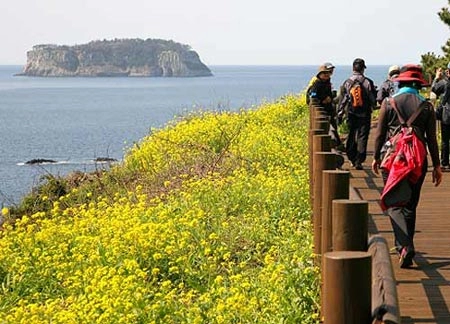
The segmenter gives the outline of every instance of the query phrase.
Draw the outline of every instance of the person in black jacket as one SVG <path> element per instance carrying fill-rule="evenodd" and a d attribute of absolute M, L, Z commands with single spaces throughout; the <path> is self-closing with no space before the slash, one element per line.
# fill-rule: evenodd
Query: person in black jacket
<path fill-rule="evenodd" d="M 436 118 L 433 105 L 419 94 L 419 90 L 429 85 L 423 77 L 421 66 L 409 64 L 403 66 L 398 77 L 393 80 L 398 81 L 399 90 L 392 98 L 401 116 L 406 121 L 421 107 L 422 109 L 412 124 L 417 135 L 428 148 L 433 166 L 432 181 L 437 187 L 441 184 L 442 177 L 436 133 Z M 425 155 L 423 166 L 416 182 L 407 181 L 403 182 L 406 187 L 400 187 L 398 195 L 406 195 L 404 204 L 391 206 L 387 210 L 394 233 L 395 244 L 399 257 L 400 268 L 408 268 L 413 265 L 413 259 L 415 255 L 414 239 L 416 220 L 416 209 L 419 202 L 421 189 L 427 172 L 427 159 Z M 372 171 L 378 175 L 381 164 L 385 144 L 393 135 L 400 124 L 397 112 L 386 98 L 381 105 L 378 123 L 375 133 L 375 144 Z M 389 171 L 382 169 L 383 182 L 388 181 Z"/>
<path fill-rule="evenodd" d="M 381 105 L 382 101 L 386 98 L 391 96 L 395 93 L 396 89 L 396 85 L 393 79 L 398 76 L 400 72 L 400 68 L 398 65 L 394 65 L 389 68 L 388 72 L 388 76 L 386 80 L 384 81 L 380 87 L 377 92 L 377 98 L 376 96 L 377 103 Z"/>
<path fill-rule="evenodd" d="M 367 145 L 370 129 L 372 111 L 376 105 L 376 89 L 373 81 L 365 76 L 364 72 L 366 68 L 365 61 L 360 58 L 356 58 L 353 62 L 353 73 L 351 77 L 345 81 L 341 87 L 341 100 L 338 107 L 338 118 L 342 119 L 346 114 L 349 131 L 345 148 L 347 156 L 353 166 L 358 170 L 363 170 L 362 163 L 365 162 L 367 155 Z M 359 85 L 362 92 L 358 98 L 353 95 L 353 90 Z M 358 102 L 355 102 L 356 99 L 363 99 Z"/>
<path fill-rule="evenodd" d="M 436 75 L 433 81 L 432 86 L 432 92 L 434 92 L 439 99 L 439 104 L 436 110 L 436 115 L 437 119 L 441 121 L 441 162 L 442 168 L 449 169 L 450 167 L 449 163 L 450 147 L 450 62 L 446 68 L 445 75 L 440 67 L 436 72 Z"/>
<path fill-rule="evenodd" d="M 334 95 L 332 89 L 331 78 L 334 68 L 330 63 L 326 63 L 320 66 L 317 74 L 315 79 L 309 88 L 307 92 L 311 103 L 316 104 L 323 107 L 330 118 L 330 131 L 329 133 L 334 144 L 333 146 L 339 148 L 341 145 L 341 140 L 337 130 L 336 111 L 333 100 Z"/>

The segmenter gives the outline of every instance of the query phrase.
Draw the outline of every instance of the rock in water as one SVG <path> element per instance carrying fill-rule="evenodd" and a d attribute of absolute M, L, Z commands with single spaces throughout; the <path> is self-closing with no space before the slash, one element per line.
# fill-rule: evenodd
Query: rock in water
<path fill-rule="evenodd" d="M 50 159 L 44 159 L 38 158 L 40 159 L 33 159 L 26 162 L 24 163 L 27 164 L 32 165 L 37 164 L 52 163 L 56 163 L 57 161 Z"/>
<path fill-rule="evenodd" d="M 93 41 L 87 44 L 70 46 L 62 45 L 39 45 L 33 46 L 32 50 L 27 52 L 27 63 L 22 73 L 17 75 L 49 77 L 114 77 L 118 76 L 141 77 L 191 77 L 212 76 L 211 71 L 200 59 L 198 54 L 190 48 L 190 46 L 171 41 L 156 39 L 116 39 L 114 40 Z"/>

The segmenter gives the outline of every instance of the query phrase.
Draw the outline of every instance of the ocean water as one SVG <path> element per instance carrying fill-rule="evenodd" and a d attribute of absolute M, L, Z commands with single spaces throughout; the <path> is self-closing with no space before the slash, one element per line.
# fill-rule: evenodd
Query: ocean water
<path fill-rule="evenodd" d="M 97 158 L 105 157 L 122 160 L 127 150 L 134 142 L 138 142 L 149 133 L 150 128 L 163 126 L 175 117 L 194 110 L 227 110 L 234 111 L 273 101 L 286 94 L 300 93 L 317 70 L 316 66 L 211 66 L 214 77 L 185 78 L 44 78 L 13 76 L 22 71 L 22 66 L 0 66 L 0 207 L 15 204 L 38 183 L 45 174 L 64 175 L 75 170 L 90 171 L 103 166 L 93 161 Z M 388 66 L 369 66 L 365 73 L 378 85 L 384 81 Z M 333 76 L 333 83 L 336 89 L 351 73 L 351 66 L 338 66 Z M 53 159 L 57 164 L 31 165 L 25 163 L 33 159 Z"/>

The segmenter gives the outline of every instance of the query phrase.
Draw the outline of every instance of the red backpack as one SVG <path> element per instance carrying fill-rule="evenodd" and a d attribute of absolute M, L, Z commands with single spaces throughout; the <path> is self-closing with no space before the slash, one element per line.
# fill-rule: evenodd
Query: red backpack
<path fill-rule="evenodd" d="M 409 196 L 402 194 L 395 190 L 400 188 L 404 181 L 408 181 L 413 184 L 416 183 L 422 174 L 422 170 L 426 159 L 426 148 L 424 143 L 417 135 L 412 124 L 417 117 L 421 112 L 424 105 L 421 103 L 414 113 L 406 122 L 401 115 L 392 96 L 389 100 L 391 106 L 395 111 L 401 124 L 394 134 L 386 144 L 386 151 L 380 166 L 380 168 L 384 169 L 389 172 L 381 197 L 381 206 L 383 210 L 393 206 L 401 206 L 405 204 L 409 201 Z"/>

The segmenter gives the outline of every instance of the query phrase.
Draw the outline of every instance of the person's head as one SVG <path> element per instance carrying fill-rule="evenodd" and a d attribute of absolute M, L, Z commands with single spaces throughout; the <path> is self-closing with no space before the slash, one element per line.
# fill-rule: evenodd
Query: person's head
<path fill-rule="evenodd" d="M 327 80 L 331 78 L 331 74 L 333 73 L 334 66 L 328 66 L 325 64 L 324 64 L 320 66 L 317 74 L 316 75 L 319 79 L 323 80 Z"/>
<path fill-rule="evenodd" d="M 361 73 L 363 73 L 366 68 L 365 61 L 361 58 L 356 58 L 353 62 L 353 71 Z"/>
<path fill-rule="evenodd" d="M 428 82 L 424 79 L 422 67 L 420 65 L 412 64 L 408 64 L 401 67 L 399 75 L 392 80 L 398 82 L 399 88 L 407 86 L 418 89 L 429 86 Z"/>
<path fill-rule="evenodd" d="M 388 73 L 388 77 L 391 78 L 395 78 L 399 75 L 400 71 L 400 67 L 397 65 L 393 65 L 389 67 Z"/>

